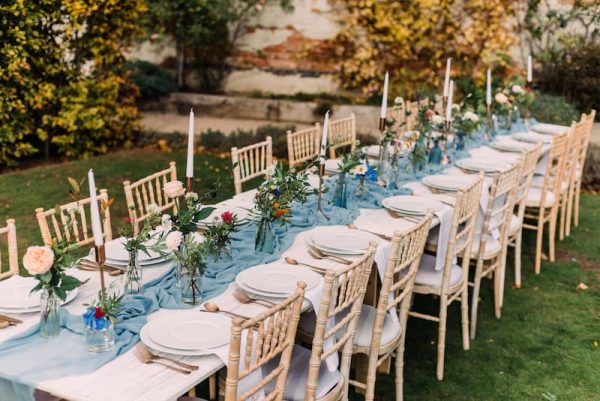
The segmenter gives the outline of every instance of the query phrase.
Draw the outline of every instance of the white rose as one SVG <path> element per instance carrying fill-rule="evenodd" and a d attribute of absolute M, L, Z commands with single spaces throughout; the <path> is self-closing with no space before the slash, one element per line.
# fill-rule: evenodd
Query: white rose
<path fill-rule="evenodd" d="M 519 94 L 524 92 L 523 88 L 519 85 L 516 84 L 512 86 L 512 92 L 516 94 Z"/>
<path fill-rule="evenodd" d="M 23 258 L 23 267 L 32 275 L 38 275 L 43 274 L 50 270 L 54 262 L 54 253 L 50 247 L 44 246 L 29 246 Z"/>
<path fill-rule="evenodd" d="M 161 221 L 161 230 L 165 232 L 167 232 L 171 231 L 172 227 L 171 215 L 166 214 L 162 216 Z"/>
<path fill-rule="evenodd" d="M 431 119 L 432 123 L 438 125 L 443 124 L 444 122 L 444 117 L 441 117 L 443 116 L 435 114 Z"/>
<path fill-rule="evenodd" d="M 452 108 L 452 110 L 459 111 L 460 109 L 460 105 L 458 104 L 453 103 Z"/>
<path fill-rule="evenodd" d="M 479 117 L 476 113 L 469 111 L 467 111 L 463 116 L 464 119 L 474 122 L 478 122 L 479 121 Z"/>
<path fill-rule="evenodd" d="M 497 103 L 504 104 L 508 103 L 508 97 L 503 93 L 500 92 L 495 95 L 495 100 Z"/>
<path fill-rule="evenodd" d="M 183 239 L 183 234 L 179 231 L 172 231 L 166 236 L 165 240 L 165 244 L 167 248 L 171 251 L 177 251 Z"/>
<path fill-rule="evenodd" d="M 165 184 L 163 189 L 165 194 L 168 198 L 176 198 L 185 194 L 185 190 L 181 181 L 170 181 Z"/>
<path fill-rule="evenodd" d="M 147 213 L 152 214 L 159 214 L 161 211 L 160 207 L 156 204 L 154 203 L 152 203 L 147 206 Z"/>
<path fill-rule="evenodd" d="M 394 104 L 399 105 L 405 104 L 404 103 L 404 101 L 402 97 L 396 97 L 394 100 Z"/>
<path fill-rule="evenodd" d="M 192 201 L 194 202 L 198 200 L 198 194 L 195 192 L 189 192 L 185 194 L 185 197 L 186 201 Z"/>

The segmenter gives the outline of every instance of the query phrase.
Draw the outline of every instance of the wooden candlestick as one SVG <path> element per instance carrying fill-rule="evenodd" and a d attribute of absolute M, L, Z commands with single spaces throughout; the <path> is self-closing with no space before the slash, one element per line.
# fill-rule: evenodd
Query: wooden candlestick
<path fill-rule="evenodd" d="M 106 259 L 105 254 L 105 246 L 103 243 L 102 245 L 94 247 L 95 251 L 95 258 L 97 263 L 99 267 L 101 289 L 103 293 L 105 291 L 104 270 L 104 264 Z"/>
<path fill-rule="evenodd" d="M 322 198 L 324 177 L 325 169 L 325 165 L 324 163 L 320 163 L 319 168 L 319 182 L 318 197 L 317 212 L 322 214 L 329 221 L 329 217 L 322 211 L 321 204 Z"/>
<path fill-rule="evenodd" d="M 188 192 L 188 193 L 193 191 L 193 177 L 186 177 L 186 192 Z"/>

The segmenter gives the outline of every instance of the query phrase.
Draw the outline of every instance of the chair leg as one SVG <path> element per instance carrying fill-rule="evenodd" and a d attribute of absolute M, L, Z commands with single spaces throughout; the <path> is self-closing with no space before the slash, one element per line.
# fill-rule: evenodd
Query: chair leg
<path fill-rule="evenodd" d="M 567 200 L 567 206 L 565 224 L 566 222 L 565 231 L 565 236 L 568 237 L 570 236 L 571 222 L 573 215 L 574 190 L 576 184 L 573 181 L 569 187 L 568 195 Z"/>
<path fill-rule="evenodd" d="M 468 351 L 470 348 L 469 328 L 468 307 L 468 285 L 466 281 L 465 282 L 462 290 L 461 301 L 461 312 L 462 330 L 463 350 Z"/>
<path fill-rule="evenodd" d="M 521 256 L 522 234 L 522 229 L 516 234 L 514 251 L 515 269 L 515 288 L 521 288 Z"/>
<path fill-rule="evenodd" d="M 471 306 L 470 333 L 470 337 L 472 341 L 475 337 L 476 333 L 477 320 L 478 304 L 479 296 L 481 281 L 481 276 L 483 264 L 483 261 L 478 261 L 476 267 L 474 278 L 474 285 L 473 289 Z"/>
<path fill-rule="evenodd" d="M 367 376 L 366 382 L 365 401 L 374 401 L 374 394 L 376 381 L 378 357 L 377 352 L 371 352 L 368 359 Z"/>
<path fill-rule="evenodd" d="M 501 316 L 501 309 L 503 300 L 502 296 L 504 288 L 503 283 L 504 279 L 504 275 L 501 268 L 501 265 L 498 265 L 494 272 L 494 309 L 496 318 L 499 319 Z"/>
<path fill-rule="evenodd" d="M 447 294 L 442 294 L 440 298 L 440 311 L 438 333 L 438 342 L 437 365 L 437 370 L 436 375 L 438 380 L 443 381 L 444 371 L 445 345 L 446 328 L 447 312 Z"/>
<path fill-rule="evenodd" d="M 574 205 L 574 226 L 577 227 L 579 226 L 579 218 L 580 198 L 581 187 L 579 184 L 576 190 Z"/>
<path fill-rule="evenodd" d="M 217 399 L 217 376 L 216 374 L 209 377 L 209 400 L 213 401 Z"/>
<path fill-rule="evenodd" d="M 541 268 L 541 258 L 542 250 L 543 232 L 544 225 L 542 215 L 540 215 L 539 218 L 537 230 L 536 246 L 535 265 L 535 274 L 540 274 Z"/>
<path fill-rule="evenodd" d="M 556 233 L 558 214 L 558 205 L 556 205 L 551 212 L 550 220 L 549 233 L 549 262 L 555 262 L 555 249 Z"/>
<path fill-rule="evenodd" d="M 396 394 L 396 401 L 403 401 L 403 376 L 404 362 L 405 340 L 405 334 L 406 330 L 404 328 L 402 331 L 399 345 L 396 351 L 395 376 Z"/>
<path fill-rule="evenodd" d="M 565 236 L 566 216 L 566 210 L 567 194 L 564 194 L 560 196 L 560 216 L 559 237 L 559 241 L 563 241 Z"/>

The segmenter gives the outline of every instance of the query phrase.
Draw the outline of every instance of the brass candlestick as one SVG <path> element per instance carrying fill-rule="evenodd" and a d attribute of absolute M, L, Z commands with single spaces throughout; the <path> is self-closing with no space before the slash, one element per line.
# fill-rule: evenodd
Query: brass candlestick
<path fill-rule="evenodd" d="M 323 189 L 324 176 L 325 170 L 325 166 L 324 162 L 320 162 L 319 169 L 319 183 L 318 196 L 317 213 L 321 213 L 328 221 L 329 217 L 322 211 L 321 205 Z"/>
<path fill-rule="evenodd" d="M 443 94 L 442 99 L 442 110 L 445 111 L 447 107 L 448 96 L 444 96 Z"/>
<path fill-rule="evenodd" d="M 106 259 L 105 252 L 105 246 L 103 243 L 102 245 L 94 247 L 95 251 L 95 258 L 97 263 L 99 267 L 100 277 L 101 290 L 104 292 L 105 291 L 104 270 L 104 264 Z"/>
<path fill-rule="evenodd" d="M 529 126 L 529 103 L 527 98 L 528 96 L 529 91 L 531 88 L 531 84 L 530 82 L 526 82 L 525 87 L 526 100 L 525 101 L 525 107 L 524 124 L 527 129 Z"/>
<path fill-rule="evenodd" d="M 386 119 L 380 117 L 379 122 L 379 129 L 382 134 L 385 130 L 385 123 Z"/>
<path fill-rule="evenodd" d="M 188 193 L 193 191 L 193 177 L 186 177 L 186 192 L 188 192 Z"/>
<path fill-rule="evenodd" d="M 491 112 L 491 106 L 490 104 L 486 104 L 486 122 L 485 126 L 484 135 L 486 140 L 490 138 L 491 135 L 490 135 L 492 123 Z"/>

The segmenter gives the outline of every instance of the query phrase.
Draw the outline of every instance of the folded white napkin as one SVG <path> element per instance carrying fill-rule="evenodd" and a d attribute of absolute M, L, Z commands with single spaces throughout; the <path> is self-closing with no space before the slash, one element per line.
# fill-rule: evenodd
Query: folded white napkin
<path fill-rule="evenodd" d="M 485 158 L 491 160 L 495 159 L 500 160 L 504 160 L 512 162 L 516 162 L 520 158 L 520 154 L 518 153 L 502 152 L 492 148 L 485 146 L 469 150 L 469 154 L 474 157 Z"/>
<path fill-rule="evenodd" d="M 435 270 L 443 270 L 451 231 L 454 209 L 448 205 L 444 205 L 442 209 L 434 213 L 440 222 L 439 229 L 439 233 L 437 245 L 436 255 Z"/>
<path fill-rule="evenodd" d="M 431 195 L 433 194 L 430 189 L 419 181 L 415 181 L 406 184 L 401 187 L 403 188 L 407 188 L 413 191 L 413 194 L 417 196 Z"/>

